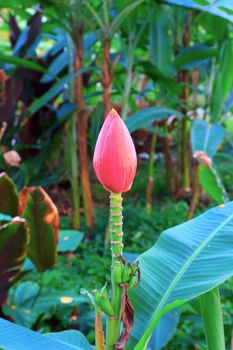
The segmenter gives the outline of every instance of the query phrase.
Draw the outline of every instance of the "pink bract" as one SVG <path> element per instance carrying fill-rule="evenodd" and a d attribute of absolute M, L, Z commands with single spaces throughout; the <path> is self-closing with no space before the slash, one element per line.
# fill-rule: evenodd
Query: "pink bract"
<path fill-rule="evenodd" d="M 129 191 L 136 173 L 137 163 L 137 158 L 134 144 L 127 128 L 123 121 L 116 111 L 113 108 L 105 120 L 98 137 L 95 149 L 93 162 L 96 175 L 99 181 L 107 191 L 111 192 L 120 193 Z"/>

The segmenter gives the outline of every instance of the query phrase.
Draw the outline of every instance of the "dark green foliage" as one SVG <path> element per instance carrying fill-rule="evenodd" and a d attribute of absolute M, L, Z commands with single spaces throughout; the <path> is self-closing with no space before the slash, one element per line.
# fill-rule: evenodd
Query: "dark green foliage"
<path fill-rule="evenodd" d="M 1 226 L 0 229 L 0 234 L 1 238 L 0 241 L 0 304 L 6 301 L 7 293 L 10 286 L 16 281 L 19 276 L 21 268 L 25 258 L 26 258 L 29 240 L 29 233 L 26 224 L 25 220 L 17 218 L 11 222 Z"/>
<path fill-rule="evenodd" d="M 0 192 L 1 196 L 0 205 L 0 213 L 12 216 L 13 217 L 18 216 L 18 195 L 16 187 L 14 183 L 10 177 L 5 173 L 1 173 L 0 176 Z"/>
<path fill-rule="evenodd" d="M 8 289 L 22 275 L 22 266 L 27 256 L 29 255 L 39 270 L 42 271 L 54 265 L 57 252 L 56 247 L 58 238 L 59 216 L 57 209 L 45 191 L 40 188 L 32 188 L 34 189 L 25 188 L 19 195 L 13 181 L 7 174 L 3 173 L 0 176 L 1 204 L 0 213 L 0 248 L 1 252 L 0 267 L 0 304 L 2 305 L 6 300 Z"/>
<path fill-rule="evenodd" d="M 63 216 L 59 242 L 53 226 L 46 222 L 47 207 L 39 188 L 33 192 L 23 210 L 19 213 L 16 186 L 6 174 L 0 176 L 0 218 L 2 238 L 1 284 L 10 269 L 13 276 L 2 289 L 5 302 L 8 287 L 22 274 L 22 280 L 12 287 L 2 312 L 20 324 L 41 331 L 58 331 L 74 327 L 87 334 L 90 342 L 94 343 L 93 326 L 94 316 L 87 299 L 79 294 L 80 288 L 101 288 L 110 277 L 110 256 L 108 240 L 108 195 L 95 180 L 91 163 L 92 154 L 103 119 L 103 49 L 105 41 L 110 39 L 109 61 L 107 65 L 111 70 L 112 85 L 110 89 L 112 104 L 121 113 L 133 135 L 138 155 L 138 173 L 131 192 L 124 195 L 124 240 L 126 252 L 138 255 L 153 245 L 163 230 L 186 221 L 195 190 L 196 163 L 191 154 L 201 150 L 213 157 L 214 167 L 205 169 L 201 164 L 198 174 L 202 190 L 196 204 L 194 216 L 214 205 L 214 201 L 220 203 L 233 193 L 233 172 L 232 113 L 233 109 L 232 42 L 233 8 L 231 2 L 202 0 L 130 1 L 88 1 L 42 0 L 39 6 L 36 0 L 0 1 L 1 16 L 0 55 L 0 122 L 7 121 L 9 127 L 0 137 L 0 170 L 8 172 L 20 190 L 25 185 L 46 187 Z M 82 164 L 77 161 L 76 131 L 79 127 L 76 102 L 76 92 L 83 94 L 87 133 L 88 164 L 94 201 L 96 224 L 91 232 L 84 224 L 85 203 L 80 209 L 77 203 L 83 196 L 76 186 Z M 164 349 L 175 350 L 206 349 L 198 303 L 193 302 L 181 308 L 181 319 L 174 337 Z M 221 287 L 227 345 L 229 349 L 232 324 L 232 279 Z M 152 191 L 152 209 L 149 216 L 145 208 L 145 196 L 148 180 L 148 164 L 149 152 L 154 161 L 154 187 Z M 11 218 L 23 214 L 29 227 L 31 239 L 27 250 L 27 232 L 22 230 L 16 231 Z M 77 37 L 83 37 L 83 68 L 78 71 L 74 65 Z M 18 167 L 8 164 L 4 159 L 5 152 L 15 149 L 22 159 Z M 69 232 L 75 220 L 71 220 L 73 208 L 81 215 L 82 232 Z M 186 155 L 191 188 L 183 188 L 182 163 Z M 191 139 L 188 130 L 185 143 L 181 125 L 187 119 L 191 128 Z M 150 152 L 151 138 L 154 132 L 157 137 L 156 148 Z M 81 92 L 74 81 L 82 77 L 83 88 Z M 28 262 L 21 268 L 27 254 L 37 267 Z M 17 247 L 12 247 L 12 234 L 17 241 Z M 57 242 L 59 254 L 57 259 L 56 249 Z M 169 176 L 169 165 L 173 172 Z M 75 183 L 70 186 L 71 177 Z"/>

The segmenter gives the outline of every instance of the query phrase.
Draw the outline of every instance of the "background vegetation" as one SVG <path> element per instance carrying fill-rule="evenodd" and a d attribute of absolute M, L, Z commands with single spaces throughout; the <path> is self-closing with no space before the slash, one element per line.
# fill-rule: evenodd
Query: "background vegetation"
<path fill-rule="evenodd" d="M 97 182 L 93 172 L 92 159 L 96 139 L 104 119 L 113 106 L 120 114 L 133 136 L 138 156 L 138 172 L 130 193 L 125 194 L 124 229 L 127 240 L 126 253 L 137 255 L 152 246 L 163 230 L 183 222 L 211 207 L 229 200 L 233 192 L 233 67 L 233 6 L 230 1 L 191 0 L 187 1 L 117 0 L 82 0 L 58 1 L 10 0 L 0 1 L 0 170 L 8 174 L 15 183 L 13 192 L 21 191 L 25 186 L 43 186 L 57 206 L 61 218 L 58 262 L 40 259 L 32 249 L 20 272 L 20 279 L 13 284 L 2 302 L 1 315 L 34 330 L 45 332 L 74 328 L 84 332 L 92 344 L 94 337 L 93 328 L 94 316 L 87 299 L 79 294 L 80 288 L 101 288 L 109 273 L 108 195 Z M 199 303 L 193 302 L 182 307 L 174 337 L 165 345 L 163 349 L 206 349 L 202 330 Z M 231 349 L 231 336 L 233 320 L 232 279 L 221 286 L 227 347 Z M 3 191 L 10 180 L 4 176 L 0 178 L 1 199 L 11 201 L 11 208 L 16 207 L 15 196 Z M 36 208 L 37 198 L 45 196 L 37 191 L 33 195 L 32 211 Z M 30 205 L 26 203 L 22 214 L 30 222 Z M 6 211 L 2 206 L 0 212 L 14 217 L 17 210 Z M 30 235 L 36 234 L 37 226 L 30 225 Z"/>

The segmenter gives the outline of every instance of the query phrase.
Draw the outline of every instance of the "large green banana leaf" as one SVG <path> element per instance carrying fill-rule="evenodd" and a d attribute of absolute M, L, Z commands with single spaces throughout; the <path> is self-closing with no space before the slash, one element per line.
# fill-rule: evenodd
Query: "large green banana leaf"
<path fill-rule="evenodd" d="M 161 107 L 155 106 L 157 107 L 152 107 L 141 110 L 138 111 L 134 113 L 127 118 L 125 123 L 128 129 L 131 133 L 141 128 L 143 128 L 148 125 L 150 125 L 155 121 L 160 121 L 164 119 L 168 119 L 170 116 L 174 115 L 178 118 L 182 118 L 182 114 L 174 110 L 172 110 L 168 108 Z"/>
<path fill-rule="evenodd" d="M 66 331 L 64 332 L 45 335 L 32 331 L 8 321 L 0 319 L 0 348 L 7 350 L 49 350 L 91 350 L 92 348 L 81 332 L 72 330 L 73 331 Z"/>
<path fill-rule="evenodd" d="M 172 310 L 163 316 L 159 322 L 156 328 L 151 337 L 150 341 L 148 345 L 148 350 L 159 350 L 163 348 L 166 345 L 173 335 L 177 327 L 179 321 L 180 311 L 179 309 L 174 309 L 176 310 Z"/>
<path fill-rule="evenodd" d="M 230 21 L 231 22 L 233 22 L 233 17 L 232 13 L 233 9 L 233 5 L 232 1 L 228 0 L 215 1 L 207 0 L 201 0 L 203 1 L 197 0 L 164 0 L 165 3 L 168 3 L 172 5 L 176 5 L 198 10 L 209 13 L 209 14 L 218 16 Z"/>
<path fill-rule="evenodd" d="M 75 349 L 89 350 L 93 350 L 93 348 L 88 342 L 86 338 L 80 331 L 74 330 L 68 330 L 61 332 L 49 333 L 46 335 L 52 339 L 59 341 L 67 345 L 69 344 L 74 346 Z"/>
<path fill-rule="evenodd" d="M 135 312 L 135 324 L 128 344 L 126 349 L 144 350 L 151 335 L 163 314 L 208 291 L 226 280 L 233 275 L 233 202 L 230 202 L 224 206 L 220 206 L 209 210 L 205 213 L 194 219 L 165 231 L 162 234 L 154 246 L 139 257 L 140 266 L 142 273 L 142 280 L 139 286 L 131 292 L 131 297 Z M 136 342 L 141 339 L 139 343 Z"/>
<path fill-rule="evenodd" d="M 223 113 L 226 112 L 224 106 L 227 98 L 232 90 L 233 80 L 232 62 L 233 58 L 233 43 L 232 38 L 228 40 L 224 41 L 221 47 L 220 54 L 220 60 L 216 78 L 214 81 L 213 86 L 210 104 L 210 114 L 212 122 L 218 122 L 222 116 Z"/>

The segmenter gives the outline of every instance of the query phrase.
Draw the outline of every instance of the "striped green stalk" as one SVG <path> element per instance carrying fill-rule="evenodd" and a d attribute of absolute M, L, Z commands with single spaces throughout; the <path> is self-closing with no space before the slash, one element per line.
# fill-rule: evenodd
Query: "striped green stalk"
<path fill-rule="evenodd" d="M 181 140 L 181 146 L 182 158 L 181 156 L 182 162 L 182 186 L 187 192 L 190 188 L 190 166 L 189 157 L 190 159 L 189 152 L 189 121 L 184 118 L 182 121 Z"/>
<path fill-rule="evenodd" d="M 115 350 L 115 345 L 118 339 L 119 335 L 121 315 L 121 310 L 122 288 L 120 285 L 122 281 L 122 262 L 121 257 L 123 250 L 123 245 L 122 241 L 123 235 L 122 228 L 123 224 L 122 219 L 123 219 L 122 212 L 122 203 L 123 199 L 122 198 L 121 193 L 111 193 L 110 198 L 110 220 L 111 246 L 112 260 L 111 273 L 112 295 L 111 301 L 114 311 L 114 317 L 107 317 L 107 323 L 106 350 Z"/>
<path fill-rule="evenodd" d="M 222 311 L 220 295 L 218 286 L 210 291 L 201 296 L 200 295 L 200 299 L 201 312 L 204 326 L 205 334 L 208 350 L 225 350 L 225 344 L 224 329 Z"/>
<path fill-rule="evenodd" d="M 80 229 L 80 201 L 79 194 L 80 192 L 78 180 L 79 172 L 78 160 L 77 153 L 77 142 L 76 137 L 75 118 L 73 114 L 70 121 L 69 120 L 69 125 L 67 135 L 67 147 L 69 170 L 69 176 L 72 192 L 72 201 L 73 205 L 72 220 L 72 225 L 74 229 Z"/>
<path fill-rule="evenodd" d="M 127 71 L 124 88 L 123 94 L 122 109 L 122 113 L 121 111 L 122 117 L 123 121 L 124 120 L 127 118 L 128 106 L 130 93 L 132 81 L 133 59 L 134 61 L 134 46 L 132 43 L 131 37 L 130 36 L 129 47 L 129 53 L 127 59 Z"/>
<path fill-rule="evenodd" d="M 74 229 L 80 229 L 80 191 L 78 177 L 79 179 L 79 168 L 77 150 L 77 136 L 76 127 L 75 116 L 73 113 L 68 123 L 67 137 L 66 154 L 66 160 L 67 174 L 68 172 L 72 191 L 71 190 L 72 198 L 73 209 L 72 216 L 72 225 Z M 73 75 L 73 57 L 72 42 L 70 36 L 67 34 L 66 38 L 67 42 L 67 46 L 69 62 L 69 73 Z M 69 83 L 68 87 L 69 97 L 69 102 L 74 102 L 74 79 L 72 78 Z"/>
<path fill-rule="evenodd" d="M 222 309 L 221 304 L 221 300 L 219 291 L 219 287 L 215 287 L 215 288 L 208 292 L 200 296 L 199 300 L 201 309 L 201 313 L 203 321 L 204 328 L 206 341 L 208 350 L 225 350 L 225 342 L 224 329 Z M 222 197 L 225 204 L 228 200 L 227 193 L 215 168 L 212 165 L 210 169 L 212 171 L 216 179 L 217 183 L 222 190 Z"/>
<path fill-rule="evenodd" d="M 157 137 L 156 132 L 154 131 L 151 142 L 150 149 L 149 159 L 148 176 L 147 190 L 146 197 L 146 205 L 147 213 L 149 214 L 151 213 L 152 205 L 152 198 L 154 186 L 154 167 L 155 159 L 154 161 L 156 143 Z"/>

